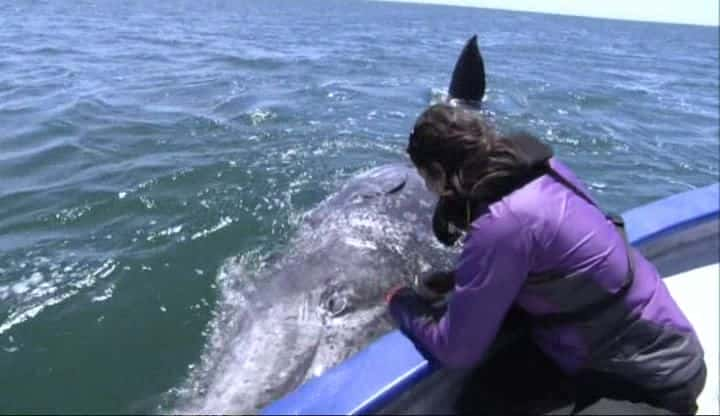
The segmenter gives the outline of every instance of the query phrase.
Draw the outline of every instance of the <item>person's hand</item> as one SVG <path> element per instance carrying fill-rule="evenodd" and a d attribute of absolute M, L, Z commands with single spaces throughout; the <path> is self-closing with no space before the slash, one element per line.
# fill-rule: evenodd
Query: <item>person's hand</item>
<path fill-rule="evenodd" d="M 408 331 L 412 322 L 418 319 L 429 322 L 439 320 L 445 312 L 446 308 L 445 303 L 447 299 L 445 295 L 451 290 L 447 289 L 448 285 L 448 280 L 452 280 L 447 274 L 433 273 L 425 276 L 428 282 L 429 286 L 439 292 L 432 292 L 432 296 L 421 296 L 414 287 L 404 284 L 398 284 L 386 292 L 385 299 L 387 306 L 388 318 L 390 318 L 392 323 L 404 332 Z M 425 290 L 429 292 L 432 291 L 426 287 Z M 452 288 L 452 283 L 449 287 Z M 443 291 L 446 293 L 439 293 Z"/>
<path fill-rule="evenodd" d="M 455 280 L 452 272 L 442 271 L 444 272 L 434 272 L 423 275 L 416 279 L 414 291 L 423 298 L 431 302 L 435 302 L 442 299 L 454 288 Z"/>

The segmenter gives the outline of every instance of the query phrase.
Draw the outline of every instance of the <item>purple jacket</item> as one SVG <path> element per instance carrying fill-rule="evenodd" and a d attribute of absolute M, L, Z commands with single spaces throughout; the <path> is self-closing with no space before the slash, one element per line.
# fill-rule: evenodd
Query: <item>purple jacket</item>
<path fill-rule="evenodd" d="M 489 206 L 487 212 L 474 220 L 468 233 L 455 272 L 455 287 L 444 314 L 437 320 L 418 314 L 412 304 L 419 301 L 407 293 L 392 298 L 390 310 L 399 327 L 427 354 L 449 367 L 471 367 L 479 362 L 495 338 L 508 311 L 513 304 L 537 319 L 549 313 L 570 312 L 599 298 L 618 292 L 628 273 L 628 253 L 622 236 L 602 212 L 549 175 L 544 175 Z M 635 267 L 634 281 L 621 300 L 594 316 L 574 322 L 551 325 L 534 325 L 532 335 L 538 346 L 569 374 L 585 369 L 608 372 L 623 376 L 649 388 L 661 388 L 690 380 L 704 366 L 702 349 L 692 327 L 670 295 L 654 266 L 633 248 Z M 550 165 L 565 178 L 587 193 L 573 173 L 553 158 Z M 532 277 L 547 274 L 562 276 L 551 285 Z"/>

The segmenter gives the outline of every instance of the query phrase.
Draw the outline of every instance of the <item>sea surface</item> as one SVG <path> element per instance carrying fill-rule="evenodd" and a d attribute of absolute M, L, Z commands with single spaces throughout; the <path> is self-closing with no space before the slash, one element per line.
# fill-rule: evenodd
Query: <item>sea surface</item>
<path fill-rule="evenodd" d="M 223 298 L 220 267 L 237 256 L 262 256 L 282 249 L 305 213 L 337 189 L 348 177 L 369 167 L 405 160 L 404 146 L 415 117 L 446 90 L 454 62 L 466 39 L 476 33 L 486 61 L 489 91 L 485 104 L 500 130 L 525 130 L 540 136 L 578 173 L 605 207 L 619 211 L 718 181 L 719 158 L 718 97 L 718 28 L 592 19 L 450 7 L 343 0 L 166 2 L 62 1 L 0 2 L 0 413 L 142 413 L 172 410 L 172 393 L 199 363 Z"/>

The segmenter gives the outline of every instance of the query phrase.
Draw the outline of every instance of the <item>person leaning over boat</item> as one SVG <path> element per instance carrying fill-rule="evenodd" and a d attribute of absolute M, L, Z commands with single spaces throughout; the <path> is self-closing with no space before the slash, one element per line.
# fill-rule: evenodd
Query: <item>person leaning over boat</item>
<path fill-rule="evenodd" d="M 394 288 L 386 297 L 390 314 L 399 328 L 427 358 L 451 368 L 470 368 L 481 362 L 511 307 L 526 313 L 534 346 L 574 385 L 583 386 L 615 412 L 639 411 L 638 403 L 682 414 L 697 412 L 696 399 L 705 384 L 706 371 L 702 348 L 692 327 L 667 290 L 654 266 L 627 243 L 620 217 L 603 214 L 576 176 L 554 156 L 550 148 L 529 134 L 499 137 L 476 112 L 442 104 L 431 106 L 420 115 L 409 138 L 407 152 L 429 189 L 440 197 L 434 225 L 436 234 L 449 245 L 453 241 L 452 227 L 465 231 L 462 252 L 453 273 L 435 274 L 425 282 L 424 295 L 409 286 Z M 451 292 L 445 309 L 438 315 L 426 293 Z M 587 390 L 574 399 L 587 401 Z"/>

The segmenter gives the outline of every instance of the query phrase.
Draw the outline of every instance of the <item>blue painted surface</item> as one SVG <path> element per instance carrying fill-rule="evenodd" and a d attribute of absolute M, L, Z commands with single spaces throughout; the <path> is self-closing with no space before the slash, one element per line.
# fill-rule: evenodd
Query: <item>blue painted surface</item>
<path fill-rule="evenodd" d="M 411 387 L 432 372 L 431 366 L 417 351 L 411 342 L 398 331 L 393 331 L 346 361 L 317 378 L 311 380 L 290 394 L 264 409 L 263 414 L 363 414 L 379 409 L 403 391 Z M 626 224 L 629 240 L 635 245 L 645 243 L 681 228 L 689 226 L 720 214 L 720 185 L 714 184 L 699 189 L 676 195 L 630 210 L 623 214 Z"/>
<path fill-rule="evenodd" d="M 716 183 L 708 186 L 672 196 L 646 205 L 629 210 L 622 215 L 625 220 L 629 240 L 635 245 L 646 243 L 653 239 L 669 234 L 677 230 L 705 220 L 709 217 L 719 216 L 718 206 L 720 199 L 720 184 Z"/>
<path fill-rule="evenodd" d="M 363 414 L 374 411 L 401 392 L 432 372 L 430 364 L 417 351 L 411 342 L 400 332 L 396 330 L 382 337 L 354 356 L 317 378 L 310 380 L 289 395 L 264 409 L 263 414 L 269 415 L 280 414 Z"/>

